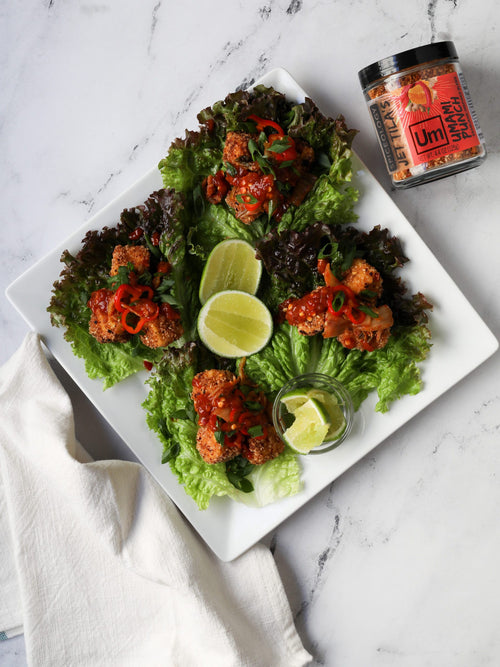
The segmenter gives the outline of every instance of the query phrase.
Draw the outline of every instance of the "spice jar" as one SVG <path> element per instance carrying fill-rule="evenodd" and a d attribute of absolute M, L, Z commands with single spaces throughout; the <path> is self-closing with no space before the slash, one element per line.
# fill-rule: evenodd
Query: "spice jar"
<path fill-rule="evenodd" d="M 398 188 L 406 188 L 478 166 L 486 158 L 486 148 L 453 42 L 444 41 L 408 50 L 378 61 L 360 71 L 359 77 L 378 138 L 393 185 Z"/>

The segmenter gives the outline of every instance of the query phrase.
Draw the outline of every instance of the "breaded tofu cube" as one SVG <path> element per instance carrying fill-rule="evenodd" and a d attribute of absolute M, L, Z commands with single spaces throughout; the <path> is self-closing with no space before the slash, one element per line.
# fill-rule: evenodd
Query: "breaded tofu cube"
<path fill-rule="evenodd" d="M 356 294 L 360 294 L 362 291 L 367 290 L 374 293 L 373 300 L 381 296 L 382 290 L 382 279 L 380 273 L 364 259 L 356 258 L 342 279 L 342 283 L 348 287 Z"/>
<path fill-rule="evenodd" d="M 250 152 L 248 148 L 248 141 L 254 137 L 248 133 L 231 131 L 226 134 L 226 139 L 223 151 L 223 161 L 235 166 L 240 166 L 246 169 L 255 171 L 259 169 L 258 165 L 253 160 Z"/>
<path fill-rule="evenodd" d="M 303 322 L 298 322 L 296 326 L 298 330 L 302 335 L 311 336 L 315 335 L 322 332 L 325 326 L 325 313 L 320 313 L 307 318 Z"/>
<path fill-rule="evenodd" d="M 221 445 L 216 439 L 213 430 L 207 426 L 200 426 L 197 433 L 196 444 L 197 449 L 204 461 L 210 464 L 214 464 L 228 461 L 239 455 L 240 451 L 238 447 Z"/>
<path fill-rule="evenodd" d="M 149 348 L 154 348 L 165 347 L 181 337 L 183 333 L 183 327 L 180 319 L 172 319 L 170 316 L 170 305 L 163 303 L 159 307 L 159 313 L 157 318 L 149 322 L 145 323 L 141 331 L 140 341 Z"/>
<path fill-rule="evenodd" d="M 266 428 L 266 436 L 249 438 L 247 442 L 242 448 L 242 456 L 251 463 L 256 465 L 260 465 L 279 456 L 284 451 L 285 444 L 277 434 L 273 426 L 269 425 Z"/>
<path fill-rule="evenodd" d="M 225 200 L 228 206 L 233 209 L 236 218 L 245 224 L 250 224 L 263 213 L 263 205 L 259 206 L 251 211 L 248 210 L 243 202 L 238 199 L 239 195 L 236 188 L 232 188 L 227 195 Z"/>
<path fill-rule="evenodd" d="M 114 248 L 110 273 L 111 276 L 117 275 L 119 268 L 132 263 L 134 268 L 135 273 L 139 275 L 150 269 L 150 254 L 147 248 L 143 246 L 129 245 L 118 245 Z"/>
<path fill-rule="evenodd" d="M 236 381 L 236 377 L 232 372 L 225 370 L 210 369 L 200 372 L 192 380 L 193 389 L 191 397 L 194 403 L 195 410 L 199 413 L 200 402 L 203 402 L 203 398 L 206 394 L 211 398 L 217 396 L 219 390 L 221 395 L 225 392 L 232 391 L 234 385 Z"/>
<path fill-rule="evenodd" d="M 89 325 L 89 332 L 99 343 L 118 342 L 123 342 L 128 339 L 128 335 L 123 326 L 121 320 L 121 315 L 116 309 L 114 305 L 114 291 L 103 288 L 92 293 L 87 305 L 92 310 Z"/>

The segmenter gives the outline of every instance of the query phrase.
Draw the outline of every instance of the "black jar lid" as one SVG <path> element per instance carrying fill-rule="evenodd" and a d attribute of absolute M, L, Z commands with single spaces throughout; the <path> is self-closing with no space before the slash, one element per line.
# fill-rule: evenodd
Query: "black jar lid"
<path fill-rule="evenodd" d="M 410 49 L 378 61 L 370 65 L 359 71 L 358 76 L 363 88 L 384 77 L 410 67 L 436 60 L 447 59 L 459 59 L 453 41 L 442 41 L 415 48 Z"/>

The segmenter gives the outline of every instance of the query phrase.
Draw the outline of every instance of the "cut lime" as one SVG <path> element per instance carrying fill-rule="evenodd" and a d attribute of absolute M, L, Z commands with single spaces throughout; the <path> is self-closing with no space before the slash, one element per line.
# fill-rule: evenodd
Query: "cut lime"
<path fill-rule="evenodd" d="M 324 390 L 318 389 L 311 389 L 309 392 L 309 396 L 319 401 L 327 414 L 330 426 L 325 439 L 330 440 L 338 439 L 343 433 L 346 427 L 346 421 L 344 413 L 341 408 L 336 397 Z"/>
<path fill-rule="evenodd" d="M 299 406 L 294 412 L 295 420 L 291 426 L 285 430 L 283 437 L 286 443 L 297 452 L 301 454 L 306 454 L 316 447 L 322 444 L 330 427 L 328 415 L 321 404 L 315 398 L 308 398 L 305 403 Z"/>
<path fill-rule="evenodd" d="M 285 406 L 288 411 L 292 413 L 299 407 L 305 403 L 308 399 L 311 388 L 307 387 L 303 387 L 292 390 L 288 392 L 281 397 L 281 401 Z"/>
<path fill-rule="evenodd" d="M 209 255 L 202 274 L 199 290 L 199 296 L 202 306 L 215 293 L 228 290 L 238 290 L 255 295 L 259 286 L 262 270 L 261 261 L 256 258 L 254 248 L 245 241 L 237 239 L 228 239 L 215 246 Z"/>
<path fill-rule="evenodd" d="M 341 436 L 346 426 L 346 422 L 344 414 L 335 396 L 324 390 L 313 388 L 303 387 L 291 391 L 281 397 L 281 401 L 289 412 L 294 413 L 296 409 L 305 403 L 308 398 L 314 398 L 321 404 L 328 416 L 330 427 L 326 436 L 326 440 L 334 440 Z"/>
<path fill-rule="evenodd" d="M 258 298 L 243 291 L 231 290 L 225 290 L 211 296 L 200 311 L 197 324 L 200 337 L 203 343 L 212 351 L 220 356 L 232 358 L 251 355 L 262 349 L 270 339 L 273 329 L 272 316 L 268 309 Z"/>

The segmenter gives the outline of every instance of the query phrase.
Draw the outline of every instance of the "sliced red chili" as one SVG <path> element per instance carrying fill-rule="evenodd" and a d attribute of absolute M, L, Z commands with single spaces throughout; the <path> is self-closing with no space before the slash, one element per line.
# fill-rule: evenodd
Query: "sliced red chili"
<path fill-rule="evenodd" d="M 114 301 L 114 305 L 117 311 L 123 314 L 121 320 L 124 329 L 131 334 L 136 334 L 142 329 L 145 323 L 155 320 L 159 314 L 159 306 L 151 300 L 154 295 L 154 293 L 151 287 L 142 285 L 138 286 L 133 286 L 129 284 L 121 284 L 115 292 Z M 137 317 L 138 321 L 133 325 L 127 321 L 127 317 L 130 312 Z"/>
<path fill-rule="evenodd" d="M 266 127 L 271 127 L 276 130 L 276 132 L 282 136 L 284 135 L 284 131 L 279 124 L 271 120 L 262 118 L 253 114 L 248 117 L 249 120 L 253 120 L 257 126 L 257 130 L 262 131 Z"/>
<path fill-rule="evenodd" d="M 342 284 L 338 284 L 329 287 L 333 298 L 328 300 L 328 309 L 331 314 L 338 316 L 344 313 L 353 301 L 356 305 L 357 304 L 354 292 L 348 287 Z M 341 293 L 344 296 L 340 296 Z"/>
<path fill-rule="evenodd" d="M 151 287 L 141 285 L 135 286 L 125 283 L 118 287 L 115 293 L 114 300 L 114 304 L 117 311 L 120 312 L 129 307 L 130 301 L 138 301 L 145 293 L 147 299 L 152 299 L 154 294 L 154 293 Z M 125 297 L 129 297 L 129 301 L 124 303 Z"/>
<path fill-rule="evenodd" d="M 122 314 L 121 321 L 122 325 L 127 332 L 131 334 L 137 334 L 141 330 L 145 323 L 145 321 L 143 318 L 139 318 L 135 326 L 128 324 L 127 319 L 129 312 L 128 310 L 124 310 Z"/>
<path fill-rule="evenodd" d="M 114 297 L 114 306 L 118 312 L 123 312 L 126 305 L 122 302 L 125 297 L 129 297 L 136 300 L 139 296 L 138 288 L 132 286 L 126 283 L 125 284 L 120 285 L 116 291 Z"/>
<path fill-rule="evenodd" d="M 158 317 L 159 313 L 159 307 L 157 303 L 155 303 L 149 299 L 139 299 L 138 301 L 130 303 L 129 305 L 125 307 L 126 309 L 134 314 L 138 317 L 143 319 L 146 323 L 154 320 Z"/>
<path fill-rule="evenodd" d="M 283 135 L 276 140 L 272 143 L 268 150 L 272 153 L 273 159 L 278 162 L 292 161 L 296 159 L 298 155 L 295 145 L 295 143 L 293 139 L 287 135 L 283 136 Z M 284 150 L 277 150 L 273 149 L 275 143 L 279 142 L 283 142 L 286 140 L 288 144 L 288 149 L 283 146 Z"/>
<path fill-rule="evenodd" d="M 366 314 L 354 306 L 350 305 L 345 309 L 345 314 L 350 321 L 354 324 L 360 324 L 366 319 Z"/>
<path fill-rule="evenodd" d="M 263 202 L 264 201 L 258 200 L 256 200 L 258 201 L 253 203 L 245 202 L 245 204 L 244 204 L 247 211 L 251 212 L 255 211 L 262 206 Z"/>

